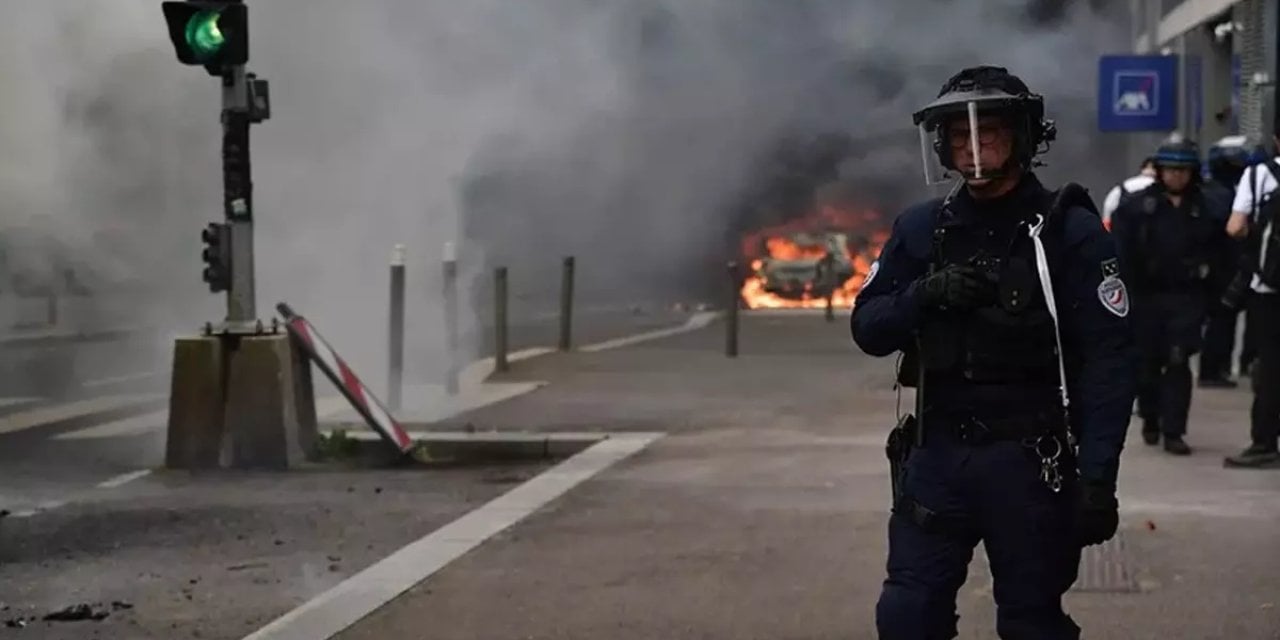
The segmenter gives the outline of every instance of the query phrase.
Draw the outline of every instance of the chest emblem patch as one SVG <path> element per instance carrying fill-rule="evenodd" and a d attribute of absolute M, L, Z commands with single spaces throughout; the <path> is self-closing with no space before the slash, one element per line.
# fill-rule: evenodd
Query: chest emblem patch
<path fill-rule="evenodd" d="M 1126 288 L 1122 280 L 1117 276 L 1107 276 L 1102 280 L 1097 289 L 1099 300 L 1108 311 L 1119 317 L 1125 317 L 1129 313 L 1130 303 Z"/>
<path fill-rule="evenodd" d="M 877 274 L 878 274 L 880 266 L 879 260 L 877 260 L 871 264 L 869 271 L 861 287 L 864 289 L 870 285 Z"/>

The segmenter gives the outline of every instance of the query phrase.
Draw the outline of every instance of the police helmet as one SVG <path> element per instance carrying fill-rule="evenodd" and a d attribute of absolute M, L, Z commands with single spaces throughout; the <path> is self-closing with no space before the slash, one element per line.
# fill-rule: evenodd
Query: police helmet
<path fill-rule="evenodd" d="M 1220 182 L 1233 184 L 1236 180 L 1232 176 L 1238 177 L 1250 163 L 1246 136 L 1227 136 L 1214 143 L 1209 149 L 1207 155 L 1207 163 L 1210 175 Z"/>
<path fill-rule="evenodd" d="M 1200 158 L 1198 145 L 1192 141 L 1183 139 L 1166 142 L 1158 148 L 1155 158 L 1157 168 L 1190 168 L 1194 174 L 1199 172 Z"/>
<path fill-rule="evenodd" d="M 1032 93 L 1021 79 L 1001 67 L 985 65 L 963 69 L 944 84 L 935 100 L 913 114 L 913 122 L 919 128 L 927 184 L 944 181 L 948 172 L 960 173 L 954 162 L 947 129 L 955 116 L 968 116 L 970 131 L 977 131 L 978 117 L 986 115 L 997 115 L 1006 118 L 1014 133 L 1012 153 L 1007 165 L 999 167 L 982 167 L 978 157 L 978 136 L 969 136 L 974 153 L 975 168 L 969 178 L 992 178 L 1007 173 L 1013 165 L 1025 170 L 1032 166 L 1035 156 L 1048 150 L 1048 143 L 1056 139 L 1056 128 L 1052 120 L 1045 120 L 1042 96 Z M 933 166 L 935 157 L 941 168 Z"/>

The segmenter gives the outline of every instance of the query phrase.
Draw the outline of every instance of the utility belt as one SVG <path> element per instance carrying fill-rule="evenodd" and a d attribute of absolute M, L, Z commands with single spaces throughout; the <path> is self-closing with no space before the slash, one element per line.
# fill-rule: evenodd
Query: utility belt
<path fill-rule="evenodd" d="M 948 431 L 967 444 L 981 445 L 1004 441 L 1018 442 L 1040 465 L 1039 478 L 1051 493 L 1058 495 L 1075 474 L 1074 454 L 1063 411 L 1018 411 L 984 419 L 951 410 L 925 410 L 927 429 L 931 434 Z M 940 514 L 923 505 L 906 493 L 904 484 L 906 463 L 922 423 L 908 413 L 890 433 L 886 445 L 886 454 L 890 464 L 891 511 L 906 517 L 923 530 L 932 533 L 960 534 L 971 529 L 972 523 L 962 518 Z"/>
<path fill-rule="evenodd" d="M 1048 409 L 1006 412 L 996 415 L 982 416 L 958 409 L 926 409 L 924 422 L 931 432 L 947 432 L 966 444 L 978 446 L 1004 441 L 1031 441 L 1048 436 L 1063 436 L 1066 431 L 1065 416 L 1060 407 L 1056 406 Z"/>

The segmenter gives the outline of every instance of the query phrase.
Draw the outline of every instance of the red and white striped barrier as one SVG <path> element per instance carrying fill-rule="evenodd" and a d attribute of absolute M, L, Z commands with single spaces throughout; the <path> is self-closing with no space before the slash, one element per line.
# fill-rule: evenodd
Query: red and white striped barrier
<path fill-rule="evenodd" d="M 378 432 L 390 443 L 403 453 L 408 453 L 412 447 L 412 440 L 399 423 L 392 417 L 387 409 L 359 379 L 351 369 L 336 353 L 320 335 L 309 321 L 297 314 L 286 303 L 279 303 L 276 308 L 284 318 L 288 329 L 314 363 L 321 369 L 366 421 L 369 426 Z"/>

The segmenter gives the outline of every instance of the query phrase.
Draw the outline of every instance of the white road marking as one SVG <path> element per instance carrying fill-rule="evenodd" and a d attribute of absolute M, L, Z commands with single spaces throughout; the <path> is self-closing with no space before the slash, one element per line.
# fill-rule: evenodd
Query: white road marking
<path fill-rule="evenodd" d="M 153 371 L 148 372 L 141 372 L 130 374 L 100 378 L 84 382 L 81 386 L 87 388 L 91 388 L 113 384 L 136 381 L 161 376 L 165 372 Z"/>
<path fill-rule="evenodd" d="M 0 417 L 0 434 L 15 432 L 53 423 L 85 416 L 100 412 L 118 409 L 159 399 L 164 396 L 156 394 L 144 394 L 140 395 L 115 395 L 75 401 L 37 408 Z"/>
<path fill-rule="evenodd" d="M 641 450 L 664 434 L 655 433 L 614 434 L 451 523 L 401 549 L 247 636 L 244 640 L 319 640 L 332 637 L 490 538 L 601 471 Z"/>
<path fill-rule="evenodd" d="M 720 316 L 722 312 L 698 312 L 691 317 L 682 325 L 670 328 L 651 331 L 613 339 L 584 346 L 578 349 L 584 352 L 597 352 L 626 346 L 698 330 L 706 327 L 715 319 Z"/>
<path fill-rule="evenodd" d="M 0 398 L 0 408 L 36 402 L 42 400 L 42 398 L 32 397 L 8 397 L 6 398 Z"/>
<path fill-rule="evenodd" d="M 166 428 L 168 419 L 168 409 L 113 421 L 57 435 L 54 440 L 72 440 L 95 439 L 131 436 L 138 435 Z"/>
<path fill-rule="evenodd" d="M 151 469 L 145 469 L 120 475 L 105 481 L 98 483 L 97 487 L 105 489 L 117 488 L 123 485 L 151 474 Z"/>

